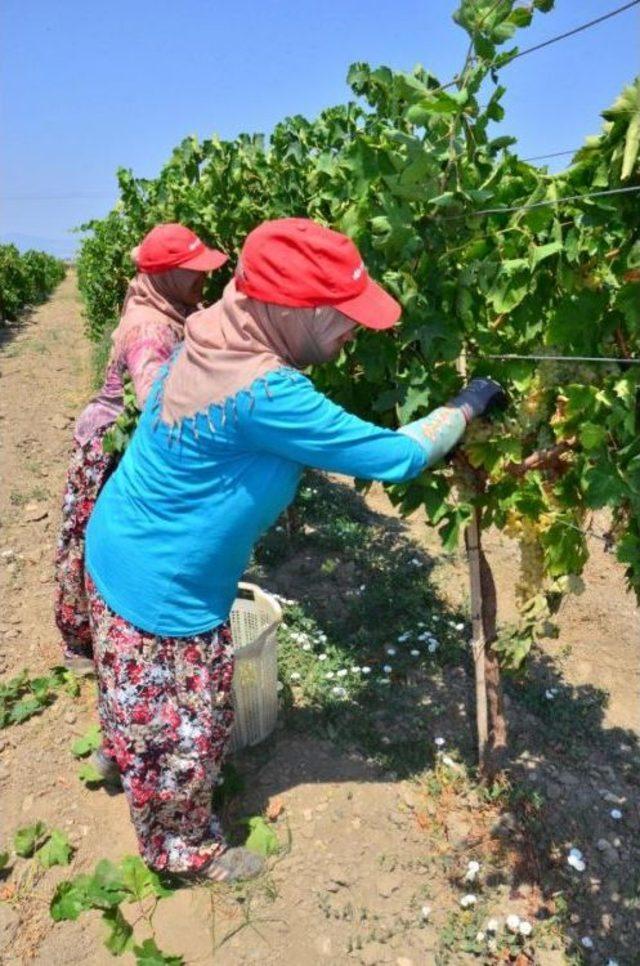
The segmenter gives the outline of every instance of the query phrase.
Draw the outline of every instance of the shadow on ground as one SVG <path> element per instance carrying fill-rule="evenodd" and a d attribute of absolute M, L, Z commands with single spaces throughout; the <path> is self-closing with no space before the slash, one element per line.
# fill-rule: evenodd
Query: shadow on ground
<path fill-rule="evenodd" d="M 337 699 L 314 667 L 307 671 L 303 693 L 289 678 L 301 657 L 299 644 L 282 644 L 283 710 L 278 734 L 271 742 L 240 755 L 240 768 L 246 774 L 252 807 L 259 809 L 282 790 L 301 783 L 413 778 L 417 787 L 442 793 L 432 775 L 442 773 L 442 757 L 435 739 L 444 738 L 443 752 L 472 786 L 476 783 L 472 669 L 466 642 L 470 634 L 465 615 L 451 610 L 428 583 L 433 560 L 408 536 L 402 521 L 371 512 L 362 497 L 350 488 L 313 474 L 302 488 L 295 512 L 261 543 L 249 578 L 299 603 L 292 615 L 306 615 L 296 626 L 321 628 L 335 662 L 373 668 L 369 681 L 350 688 L 348 700 Z M 525 675 L 506 682 L 511 758 L 507 779 L 492 789 L 479 789 L 480 802 L 493 801 L 501 813 L 490 834 L 505 855 L 509 889 L 539 896 L 539 917 L 555 916 L 562 924 L 569 951 L 593 963 L 613 956 L 620 963 L 640 963 L 640 818 L 638 812 L 640 747 L 634 731 L 603 726 L 607 695 L 590 686 L 572 687 L 548 655 L 533 653 Z M 420 659 L 410 657 L 423 623 L 439 641 L 433 654 L 419 642 Z M 452 848 L 463 850 L 474 835 L 473 816 L 467 816 L 468 836 L 459 836 Z M 318 742 L 331 742 L 331 754 L 317 754 Z M 570 849 L 579 849 L 583 859 L 569 865 Z M 584 936 L 594 941 L 591 953 L 581 942 Z M 412 638 L 400 643 L 396 640 L 409 630 Z M 278 750 L 295 747 L 295 757 Z"/>

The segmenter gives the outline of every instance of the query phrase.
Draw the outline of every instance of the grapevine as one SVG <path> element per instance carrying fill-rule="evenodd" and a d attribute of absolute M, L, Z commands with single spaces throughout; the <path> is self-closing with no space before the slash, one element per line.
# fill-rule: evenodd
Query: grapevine
<path fill-rule="evenodd" d="M 15 320 L 23 308 L 44 301 L 64 277 L 65 267 L 63 262 L 44 252 L 30 250 L 22 255 L 14 245 L 0 245 L 0 322 Z"/>

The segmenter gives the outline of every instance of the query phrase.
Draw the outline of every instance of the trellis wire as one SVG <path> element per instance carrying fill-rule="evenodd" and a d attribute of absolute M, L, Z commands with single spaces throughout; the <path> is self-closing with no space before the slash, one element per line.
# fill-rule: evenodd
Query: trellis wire
<path fill-rule="evenodd" d="M 584 362 L 608 364 L 615 363 L 626 365 L 633 364 L 640 364 L 640 359 L 619 357 L 598 357 L 576 356 L 554 355 L 534 355 L 514 354 L 510 353 L 506 354 L 488 354 L 482 353 L 483 358 L 498 360 L 515 361 L 544 361 L 565 362 L 569 363 L 576 362 Z"/>
<path fill-rule="evenodd" d="M 611 18 L 637 5 L 640 0 L 630 0 L 630 2 L 575 28 L 518 52 L 509 62 L 510 63 L 514 60 L 574 35 Z"/>
<path fill-rule="evenodd" d="M 533 210 L 541 207 L 554 206 L 567 203 L 587 200 L 591 198 L 640 192 L 640 186 L 629 186 L 568 196 L 555 199 L 547 199 L 529 204 L 467 211 L 468 212 L 442 217 L 440 221 L 448 221 L 493 214 L 514 213 L 520 211 Z"/>

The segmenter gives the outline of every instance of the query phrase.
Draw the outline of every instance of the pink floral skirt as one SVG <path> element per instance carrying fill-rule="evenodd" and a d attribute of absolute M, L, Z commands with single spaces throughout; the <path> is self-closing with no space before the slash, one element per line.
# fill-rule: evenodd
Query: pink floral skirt
<path fill-rule="evenodd" d="M 85 531 L 91 514 L 101 489 L 117 463 L 117 457 L 103 452 L 103 437 L 109 426 L 101 428 L 85 445 L 76 444 L 72 453 L 68 470 L 62 510 L 62 522 L 56 549 L 55 566 L 55 587 L 54 610 L 56 623 L 62 636 L 63 645 L 68 656 L 92 657 L 92 642 L 84 580 Z"/>
<path fill-rule="evenodd" d="M 212 811 L 212 796 L 229 739 L 233 718 L 231 691 L 234 661 L 230 629 L 226 623 L 207 633 L 185 638 L 161 637 L 140 630 L 110 610 L 87 573 L 86 585 L 99 689 L 99 711 L 103 737 L 103 752 L 118 764 L 143 859 L 154 869 L 179 872 L 199 870 L 226 847 L 218 820 Z"/>

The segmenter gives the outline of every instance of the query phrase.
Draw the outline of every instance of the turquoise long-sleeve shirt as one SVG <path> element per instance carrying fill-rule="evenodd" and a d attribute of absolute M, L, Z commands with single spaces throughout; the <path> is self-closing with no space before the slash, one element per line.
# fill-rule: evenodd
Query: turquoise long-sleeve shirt
<path fill-rule="evenodd" d="M 448 410 L 444 435 L 441 426 L 429 438 L 428 417 L 398 432 L 375 426 L 350 414 L 315 389 L 311 381 L 296 370 L 280 369 L 257 381 L 224 404 L 183 422 L 179 438 L 158 418 L 163 376 L 152 390 L 131 443 L 119 467 L 105 485 L 92 514 L 86 535 L 86 566 L 99 591 L 112 610 L 142 630 L 159 635 L 185 637 L 209 631 L 227 619 L 254 544 L 292 500 L 305 466 L 393 483 L 409 480 L 443 455 L 464 432 L 465 419 L 459 410 Z"/>

